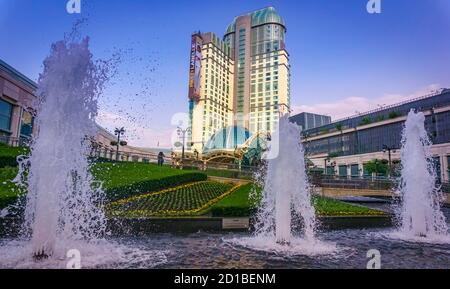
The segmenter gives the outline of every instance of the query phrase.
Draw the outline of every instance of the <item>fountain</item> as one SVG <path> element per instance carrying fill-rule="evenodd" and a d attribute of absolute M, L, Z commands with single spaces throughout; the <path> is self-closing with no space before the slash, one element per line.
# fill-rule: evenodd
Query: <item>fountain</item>
<path fill-rule="evenodd" d="M 243 240 L 234 240 L 239 244 L 261 249 L 288 251 L 292 253 L 317 254 L 329 253 L 335 250 L 335 246 L 331 244 L 326 244 L 316 239 L 315 232 L 317 224 L 314 207 L 311 202 L 311 188 L 307 177 L 303 146 L 300 140 L 301 129 L 295 124 L 290 122 L 288 115 L 280 117 L 278 130 L 274 133 L 268 154 L 267 168 L 260 182 L 264 186 L 261 203 L 257 213 L 254 236 L 250 238 L 243 238 Z M 299 215 L 301 220 L 303 233 L 302 237 L 293 236 L 293 229 L 296 225 L 293 220 L 298 220 Z"/>
<path fill-rule="evenodd" d="M 280 244 L 289 244 L 292 238 L 291 231 L 292 224 L 291 215 L 291 207 L 293 207 L 294 211 L 301 215 L 303 222 L 305 239 L 314 240 L 314 232 L 316 225 L 315 211 L 311 203 L 311 198 L 310 193 L 311 189 L 307 179 L 303 147 L 299 138 L 301 131 L 299 127 L 295 124 L 290 122 L 287 116 L 280 117 L 279 128 L 273 137 L 277 142 L 272 144 L 270 150 L 277 149 L 278 155 L 272 159 L 268 160 L 266 177 L 264 181 L 264 187 L 262 205 L 258 213 L 258 221 L 256 234 L 275 234 L 276 242 Z M 273 233 L 273 223 L 276 227 Z M 274 148 L 277 144 L 278 148 Z"/>
<path fill-rule="evenodd" d="M 32 145 L 29 161 L 27 205 L 25 216 L 27 225 L 31 225 L 33 250 L 35 258 L 44 258 L 53 254 L 55 242 L 65 239 L 94 239 L 102 236 L 105 231 L 105 218 L 102 210 L 98 208 L 102 199 L 102 192 L 100 188 L 94 188 L 87 158 L 89 150 L 89 137 L 95 134 L 95 118 L 97 111 L 96 99 L 101 90 L 105 78 L 104 72 L 93 63 L 91 54 L 88 48 L 88 37 L 79 43 L 63 41 L 53 44 L 51 53 L 44 62 L 44 70 L 39 79 L 37 94 L 40 100 L 36 121 L 39 132 Z"/>
<path fill-rule="evenodd" d="M 24 213 L 24 221 L 20 237 L 10 241 L 0 247 L 0 267 L 39 268 L 65 268 L 68 256 L 75 250 L 79 251 L 83 261 L 83 267 L 114 266 L 123 262 L 132 267 L 135 261 L 144 262 L 148 268 L 166 260 L 163 252 L 151 250 L 140 250 L 137 246 L 129 247 L 106 238 L 109 234 L 103 209 L 104 194 L 100 184 L 94 181 L 90 171 L 89 155 L 91 138 L 96 134 L 95 118 L 97 114 L 97 99 L 101 94 L 106 81 L 113 75 L 118 59 L 94 61 L 89 48 L 89 37 L 77 41 L 76 25 L 71 34 L 63 40 L 52 44 L 50 55 L 44 60 L 44 72 L 39 76 L 37 95 L 37 114 L 35 122 L 37 129 L 31 148 L 31 156 L 27 159 L 19 160 L 19 173 L 15 181 L 22 184 L 28 191 Z M 1 212 L 3 217 L 9 213 L 6 209 Z"/>
<path fill-rule="evenodd" d="M 401 201 L 401 205 L 397 208 L 396 213 L 399 225 L 398 232 L 393 234 L 400 238 L 410 239 L 423 241 L 440 239 L 448 237 L 448 230 L 445 217 L 441 210 L 440 203 L 443 197 L 441 192 L 436 183 L 436 169 L 434 166 L 431 154 L 431 143 L 424 125 L 425 117 L 422 112 L 415 112 L 411 110 L 408 115 L 402 135 L 401 160 L 402 167 L 401 172 L 401 181 L 397 192 Z"/>

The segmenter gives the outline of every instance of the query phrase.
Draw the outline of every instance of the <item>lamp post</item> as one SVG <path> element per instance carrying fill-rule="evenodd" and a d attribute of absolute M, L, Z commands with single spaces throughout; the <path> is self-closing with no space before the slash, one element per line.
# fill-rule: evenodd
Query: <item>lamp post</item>
<path fill-rule="evenodd" d="M 117 142 L 116 147 L 117 145 L 116 154 L 116 161 L 120 160 L 119 159 L 119 146 L 121 145 L 120 138 L 123 134 L 124 136 L 125 131 L 124 127 L 120 127 L 122 128 L 115 128 L 115 132 L 114 130 L 115 135 L 117 135 Z M 126 145 L 125 142 L 124 145 Z"/>
<path fill-rule="evenodd" d="M 398 148 L 394 147 L 386 146 L 388 145 L 383 145 L 383 153 L 389 152 L 388 153 L 388 162 L 389 170 L 388 177 L 391 177 L 392 167 L 392 163 L 391 152 L 395 153 Z"/>
<path fill-rule="evenodd" d="M 190 126 L 185 129 L 180 128 L 182 127 L 178 127 L 177 130 L 178 136 L 182 138 L 182 155 L 181 160 L 182 164 L 184 163 L 185 151 L 185 137 L 186 133 L 190 132 L 191 130 Z"/>

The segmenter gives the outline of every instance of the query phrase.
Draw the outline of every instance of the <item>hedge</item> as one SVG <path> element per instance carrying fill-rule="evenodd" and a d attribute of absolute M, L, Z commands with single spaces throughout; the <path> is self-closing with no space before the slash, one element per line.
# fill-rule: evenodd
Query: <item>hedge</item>
<path fill-rule="evenodd" d="M 0 168 L 9 167 L 14 167 L 18 166 L 17 159 L 18 155 L 25 155 L 29 154 L 29 148 L 21 147 L 11 147 L 4 144 L 0 144 Z"/>
<path fill-rule="evenodd" d="M 17 201 L 18 197 L 18 195 L 8 195 L 4 196 L 0 194 L 0 210 L 7 207 L 8 206 L 12 204 Z"/>
<path fill-rule="evenodd" d="M 10 156 L 0 156 L 0 168 L 9 167 L 19 166 L 18 165 L 18 163 L 16 157 Z"/>
<path fill-rule="evenodd" d="M 17 198 L 23 191 L 16 186 L 12 181 L 16 176 L 18 172 L 18 167 L 5 167 L 0 169 L 0 209 L 1 209 L 15 202 Z"/>
<path fill-rule="evenodd" d="M 214 217 L 247 217 L 252 216 L 256 213 L 257 209 L 251 208 L 248 206 L 232 206 L 228 207 L 218 206 L 217 207 L 213 207 L 211 208 L 211 212 Z"/>
<path fill-rule="evenodd" d="M 173 187 L 181 185 L 192 182 L 204 181 L 207 180 L 207 176 L 205 174 L 193 172 L 194 173 L 188 173 L 177 175 L 169 176 L 157 179 L 152 179 L 140 181 L 131 184 L 120 186 L 105 188 L 105 191 L 108 201 L 114 201 L 126 198 L 134 195 L 157 191 L 170 187 Z"/>

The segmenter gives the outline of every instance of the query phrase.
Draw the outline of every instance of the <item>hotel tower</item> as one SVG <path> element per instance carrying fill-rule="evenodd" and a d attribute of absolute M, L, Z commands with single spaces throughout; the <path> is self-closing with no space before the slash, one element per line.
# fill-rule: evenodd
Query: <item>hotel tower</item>
<path fill-rule="evenodd" d="M 280 114 L 289 112 L 290 102 L 290 78 L 289 55 L 286 49 L 285 42 L 286 27 L 284 21 L 273 7 L 269 7 L 236 17 L 226 30 L 223 40 L 212 32 L 204 33 L 197 32 L 192 35 L 190 62 L 189 99 L 189 115 L 191 131 L 188 143 L 188 150 L 203 152 L 208 142 L 215 134 L 225 131 L 224 135 L 228 133 L 227 128 L 233 127 L 245 132 L 243 136 L 230 142 L 218 148 L 231 149 L 235 146 L 241 145 L 250 135 L 272 132 L 275 128 Z"/>

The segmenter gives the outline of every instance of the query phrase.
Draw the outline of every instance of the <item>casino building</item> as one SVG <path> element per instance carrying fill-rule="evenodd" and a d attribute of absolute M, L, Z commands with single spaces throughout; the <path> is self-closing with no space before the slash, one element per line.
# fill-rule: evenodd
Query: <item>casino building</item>
<path fill-rule="evenodd" d="M 192 35 L 190 65 L 189 100 L 189 125 L 191 129 L 186 149 L 204 154 L 215 150 L 232 151 L 241 147 L 252 138 L 262 135 L 270 135 L 278 123 L 279 114 L 289 112 L 290 104 L 290 75 L 289 56 L 285 44 L 286 26 L 284 21 L 272 6 L 263 9 L 238 16 L 228 26 L 222 39 L 210 32 L 206 33 L 197 32 Z"/>
<path fill-rule="evenodd" d="M 0 59 L 0 142 L 13 146 L 18 146 L 27 145 L 31 138 L 33 130 L 34 117 L 33 116 L 34 112 L 33 103 L 35 99 L 34 92 L 36 88 L 36 84 L 31 80 L 5 62 Z"/>

